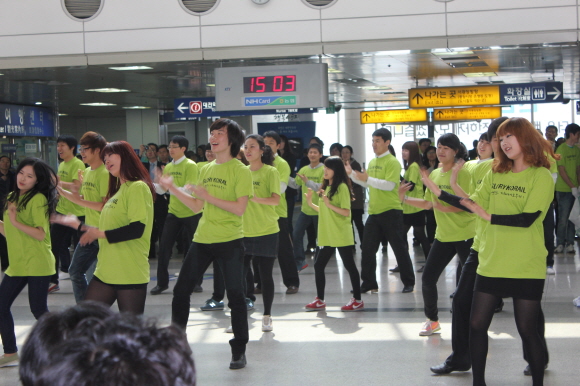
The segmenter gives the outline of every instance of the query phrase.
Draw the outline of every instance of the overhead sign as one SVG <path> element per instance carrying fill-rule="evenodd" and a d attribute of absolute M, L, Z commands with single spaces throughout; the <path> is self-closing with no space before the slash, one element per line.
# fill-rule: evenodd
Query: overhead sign
<path fill-rule="evenodd" d="M 4 153 L 15 153 L 17 150 L 17 145 L 15 144 L 2 144 L 1 147 L 1 152 Z"/>
<path fill-rule="evenodd" d="M 391 123 L 414 122 L 418 122 L 427 121 L 427 111 L 424 109 L 406 109 L 402 110 L 392 110 L 370 111 L 360 111 L 360 120 L 361 124 L 380 123 Z"/>
<path fill-rule="evenodd" d="M 435 109 L 433 113 L 434 121 L 444 121 L 467 120 L 494 119 L 502 116 L 502 108 L 498 106 L 494 107 L 480 107 L 464 108 L 442 109 Z"/>
<path fill-rule="evenodd" d="M 174 99 L 174 120 L 193 120 L 202 117 L 235 116 L 256 115 L 291 114 L 310 114 L 318 111 L 318 108 L 293 108 L 280 105 L 278 109 L 249 110 L 227 111 L 216 111 L 216 99 L 212 97 L 186 98 Z"/>
<path fill-rule="evenodd" d="M 49 137 L 54 136 L 54 124 L 52 111 L 47 108 L 6 104 L 0 104 L 0 135 L 5 136 L 38 136 Z"/>
<path fill-rule="evenodd" d="M 562 82 L 536 82 L 538 83 L 508 84 L 484 86 L 445 87 L 437 88 L 421 88 L 409 89 L 408 95 L 410 108 L 425 108 L 474 106 L 491 105 L 500 105 L 548 103 L 563 102 L 563 86 Z"/>

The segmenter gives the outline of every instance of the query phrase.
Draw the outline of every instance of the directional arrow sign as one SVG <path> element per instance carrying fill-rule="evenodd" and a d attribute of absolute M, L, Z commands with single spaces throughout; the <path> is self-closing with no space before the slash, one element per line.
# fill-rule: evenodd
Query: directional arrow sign
<path fill-rule="evenodd" d="M 424 88 L 409 89 L 408 93 L 409 97 L 409 108 L 422 108 L 429 107 L 433 108 L 442 107 L 450 107 L 473 106 L 500 104 L 500 97 L 499 86 L 472 86 L 467 87 Z"/>
<path fill-rule="evenodd" d="M 408 109 L 404 110 L 393 110 L 371 111 L 360 111 L 360 120 L 361 124 L 380 123 L 394 123 L 417 122 L 422 122 L 427 121 L 427 111 L 424 109 Z"/>
<path fill-rule="evenodd" d="M 535 83 L 509 84 L 500 85 L 501 100 L 500 104 L 530 104 L 563 102 L 563 82 L 537 82 Z"/>
<path fill-rule="evenodd" d="M 471 108 L 463 108 L 441 109 L 434 109 L 434 121 L 474 120 L 487 119 L 493 119 L 501 117 L 502 113 L 502 107 L 475 107 Z"/>
<path fill-rule="evenodd" d="M 183 114 L 185 110 L 188 110 L 189 108 L 188 106 L 184 105 L 183 101 L 177 108 L 178 111 L 179 109 L 179 112 Z"/>

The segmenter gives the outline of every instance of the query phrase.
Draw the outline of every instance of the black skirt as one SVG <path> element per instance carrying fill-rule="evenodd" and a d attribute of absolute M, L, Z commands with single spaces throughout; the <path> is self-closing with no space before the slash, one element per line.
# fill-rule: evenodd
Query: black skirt
<path fill-rule="evenodd" d="M 517 299 L 540 301 L 542 297 L 545 279 L 526 279 L 504 278 L 487 277 L 477 274 L 474 291 L 477 291 L 494 295 L 504 298 L 508 298 L 509 297 Z"/>
<path fill-rule="evenodd" d="M 278 258 L 278 233 L 268 235 L 255 237 L 245 237 L 244 239 L 245 255 Z"/>

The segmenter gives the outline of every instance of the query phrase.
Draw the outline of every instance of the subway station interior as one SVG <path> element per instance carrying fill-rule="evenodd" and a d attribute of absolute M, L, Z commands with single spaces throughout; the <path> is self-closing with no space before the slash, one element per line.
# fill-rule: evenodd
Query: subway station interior
<path fill-rule="evenodd" d="M 48 0 L 3 3 L 0 18 L 0 131 L 1 154 L 10 156 L 14 167 L 25 156 L 41 157 L 57 169 L 56 137 L 64 133 L 79 138 L 87 131 L 98 131 L 109 141 L 126 140 L 137 150 L 142 143 L 166 143 L 174 135 L 186 135 L 192 150 L 208 141 L 208 128 L 219 116 L 237 120 L 248 133 L 259 133 L 261 125 L 275 123 L 295 136 L 299 149 L 309 138 L 299 132 L 305 122 L 314 122 L 315 134 L 325 142 L 324 155 L 333 142 L 352 146 L 355 158 L 364 166 L 372 159 L 371 133 L 382 126 L 393 132 L 392 144 L 399 158 L 403 142 L 429 137 L 435 141 L 444 133 L 455 133 L 468 148 L 497 116 L 524 117 L 543 133 L 547 125 L 555 125 L 561 138 L 567 124 L 580 121 L 580 6 L 576 0 L 416 0 L 405 2 L 389 0 Z M 229 371 L 229 311 L 200 312 L 199 307 L 211 296 L 213 281 L 211 267 L 205 276 L 202 293 L 192 294 L 187 337 L 194 355 L 198 385 L 470 385 L 471 371 L 438 376 L 428 369 L 443 362 L 451 352 L 451 298 L 455 288 L 456 258 L 445 270 L 438 283 L 441 332 L 427 337 L 417 335 L 424 318 L 419 272 L 414 293 L 401 293 L 399 275 L 388 270 L 397 264 L 391 247 L 377 253 L 378 294 L 363 294 L 365 312 L 343 313 L 339 307 L 351 298 L 349 277 L 340 259 L 332 259 L 326 269 L 328 310 L 306 313 L 303 308 L 316 294 L 313 265 L 301 272 L 299 293 L 286 295 L 277 263 L 273 271 L 276 288 L 273 309 L 274 332 L 261 332 L 260 295 L 254 311 L 249 313 L 250 339 L 247 350 L 248 366 L 240 371 Z M 580 257 L 577 244 L 575 253 L 555 254 L 555 275 L 547 276 L 542 301 L 550 360 L 543 382 L 547 385 L 578 385 L 579 309 L 571 301 L 580 295 Z M 298 86 L 321 81 L 321 104 L 301 105 L 306 96 L 299 96 L 298 105 L 270 106 L 254 116 L 254 107 L 243 106 L 241 90 L 239 108 L 219 108 L 226 92 L 218 75 L 220 70 L 252 67 L 268 69 L 267 75 L 283 75 L 275 67 L 322 65 L 324 77 L 305 73 Z M 486 377 L 488 385 L 532 385 L 531 377 L 523 375 L 522 343 L 515 325 L 511 299 L 506 299 L 503 311 L 495 315 L 490 328 Z M 19 346 L 23 344 L 35 321 L 24 289 L 12 307 Z M 160 295 L 147 297 L 145 315 L 166 326 L 171 320 L 171 290 Z M 436 120 L 437 108 L 467 108 L 498 107 L 494 116 L 463 119 Z M 496 94 L 504 102 L 451 105 L 445 100 L 453 89 Z M 427 117 L 416 120 L 381 120 L 363 124 L 365 112 L 424 109 Z M 50 311 L 75 305 L 70 281 L 61 280 L 60 291 L 47 297 Z M 18 367 L 0 368 L 0 386 L 19 384 Z M 48 123 L 35 131 L 22 122 L 30 118 L 19 110 L 42 115 Z M 409 248 L 415 271 L 426 260 L 420 247 Z M 187 114 L 188 102 L 203 101 L 203 114 Z M 174 251 L 169 273 L 179 273 L 182 256 Z M 154 287 L 157 263 L 152 259 L 150 288 Z M 360 267 L 360 241 L 357 235 L 355 260 Z M 537 95 L 524 104 L 518 95 Z M 541 96 L 533 93 L 534 87 L 543 89 Z M 20 116 L 20 126 L 11 122 Z"/>

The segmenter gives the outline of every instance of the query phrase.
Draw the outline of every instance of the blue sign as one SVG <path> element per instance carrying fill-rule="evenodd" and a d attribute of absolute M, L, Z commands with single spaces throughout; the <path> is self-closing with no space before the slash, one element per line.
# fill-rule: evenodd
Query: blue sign
<path fill-rule="evenodd" d="M 214 97 L 203 97 L 198 98 L 186 98 L 174 99 L 174 120 L 178 121 L 185 120 L 193 120 L 202 117 L 236 116 L 259 115 L 292 114 L 306 114 L 318 112 L 318 108 L 287 108 L 286 105 L 279 104 L 280 108 L 274 110 L 270 109 L 256 110 L 226 111 L 217 111 Z M 172 121 L 168 116 L 166 122 Z M 262 97 L 257 97 L 257 99 L 265 99 Z"/>
<path fill-rule="evenodd" d="M 563 102 L 563 82 L 538 82 L 536 83 L 508 84 L 503 84 L 499 85 L 500 89 L 500 104 L 527 104 Z"/>
<path fill-rule="evenodd" d="M 15 144 L 2 144 L 1 147 L 1 152 L 4 153 L 15 153 L 17 150 L 17 145 Z"/>
<path fill-rule="evenodd" d="M 28 106 L 5 104 L 0 104 L 0 135 L 7 136 L 35 136 L 50 137 L 54 136 L 54 123 L 52 111 L 47 108 Z"/>

